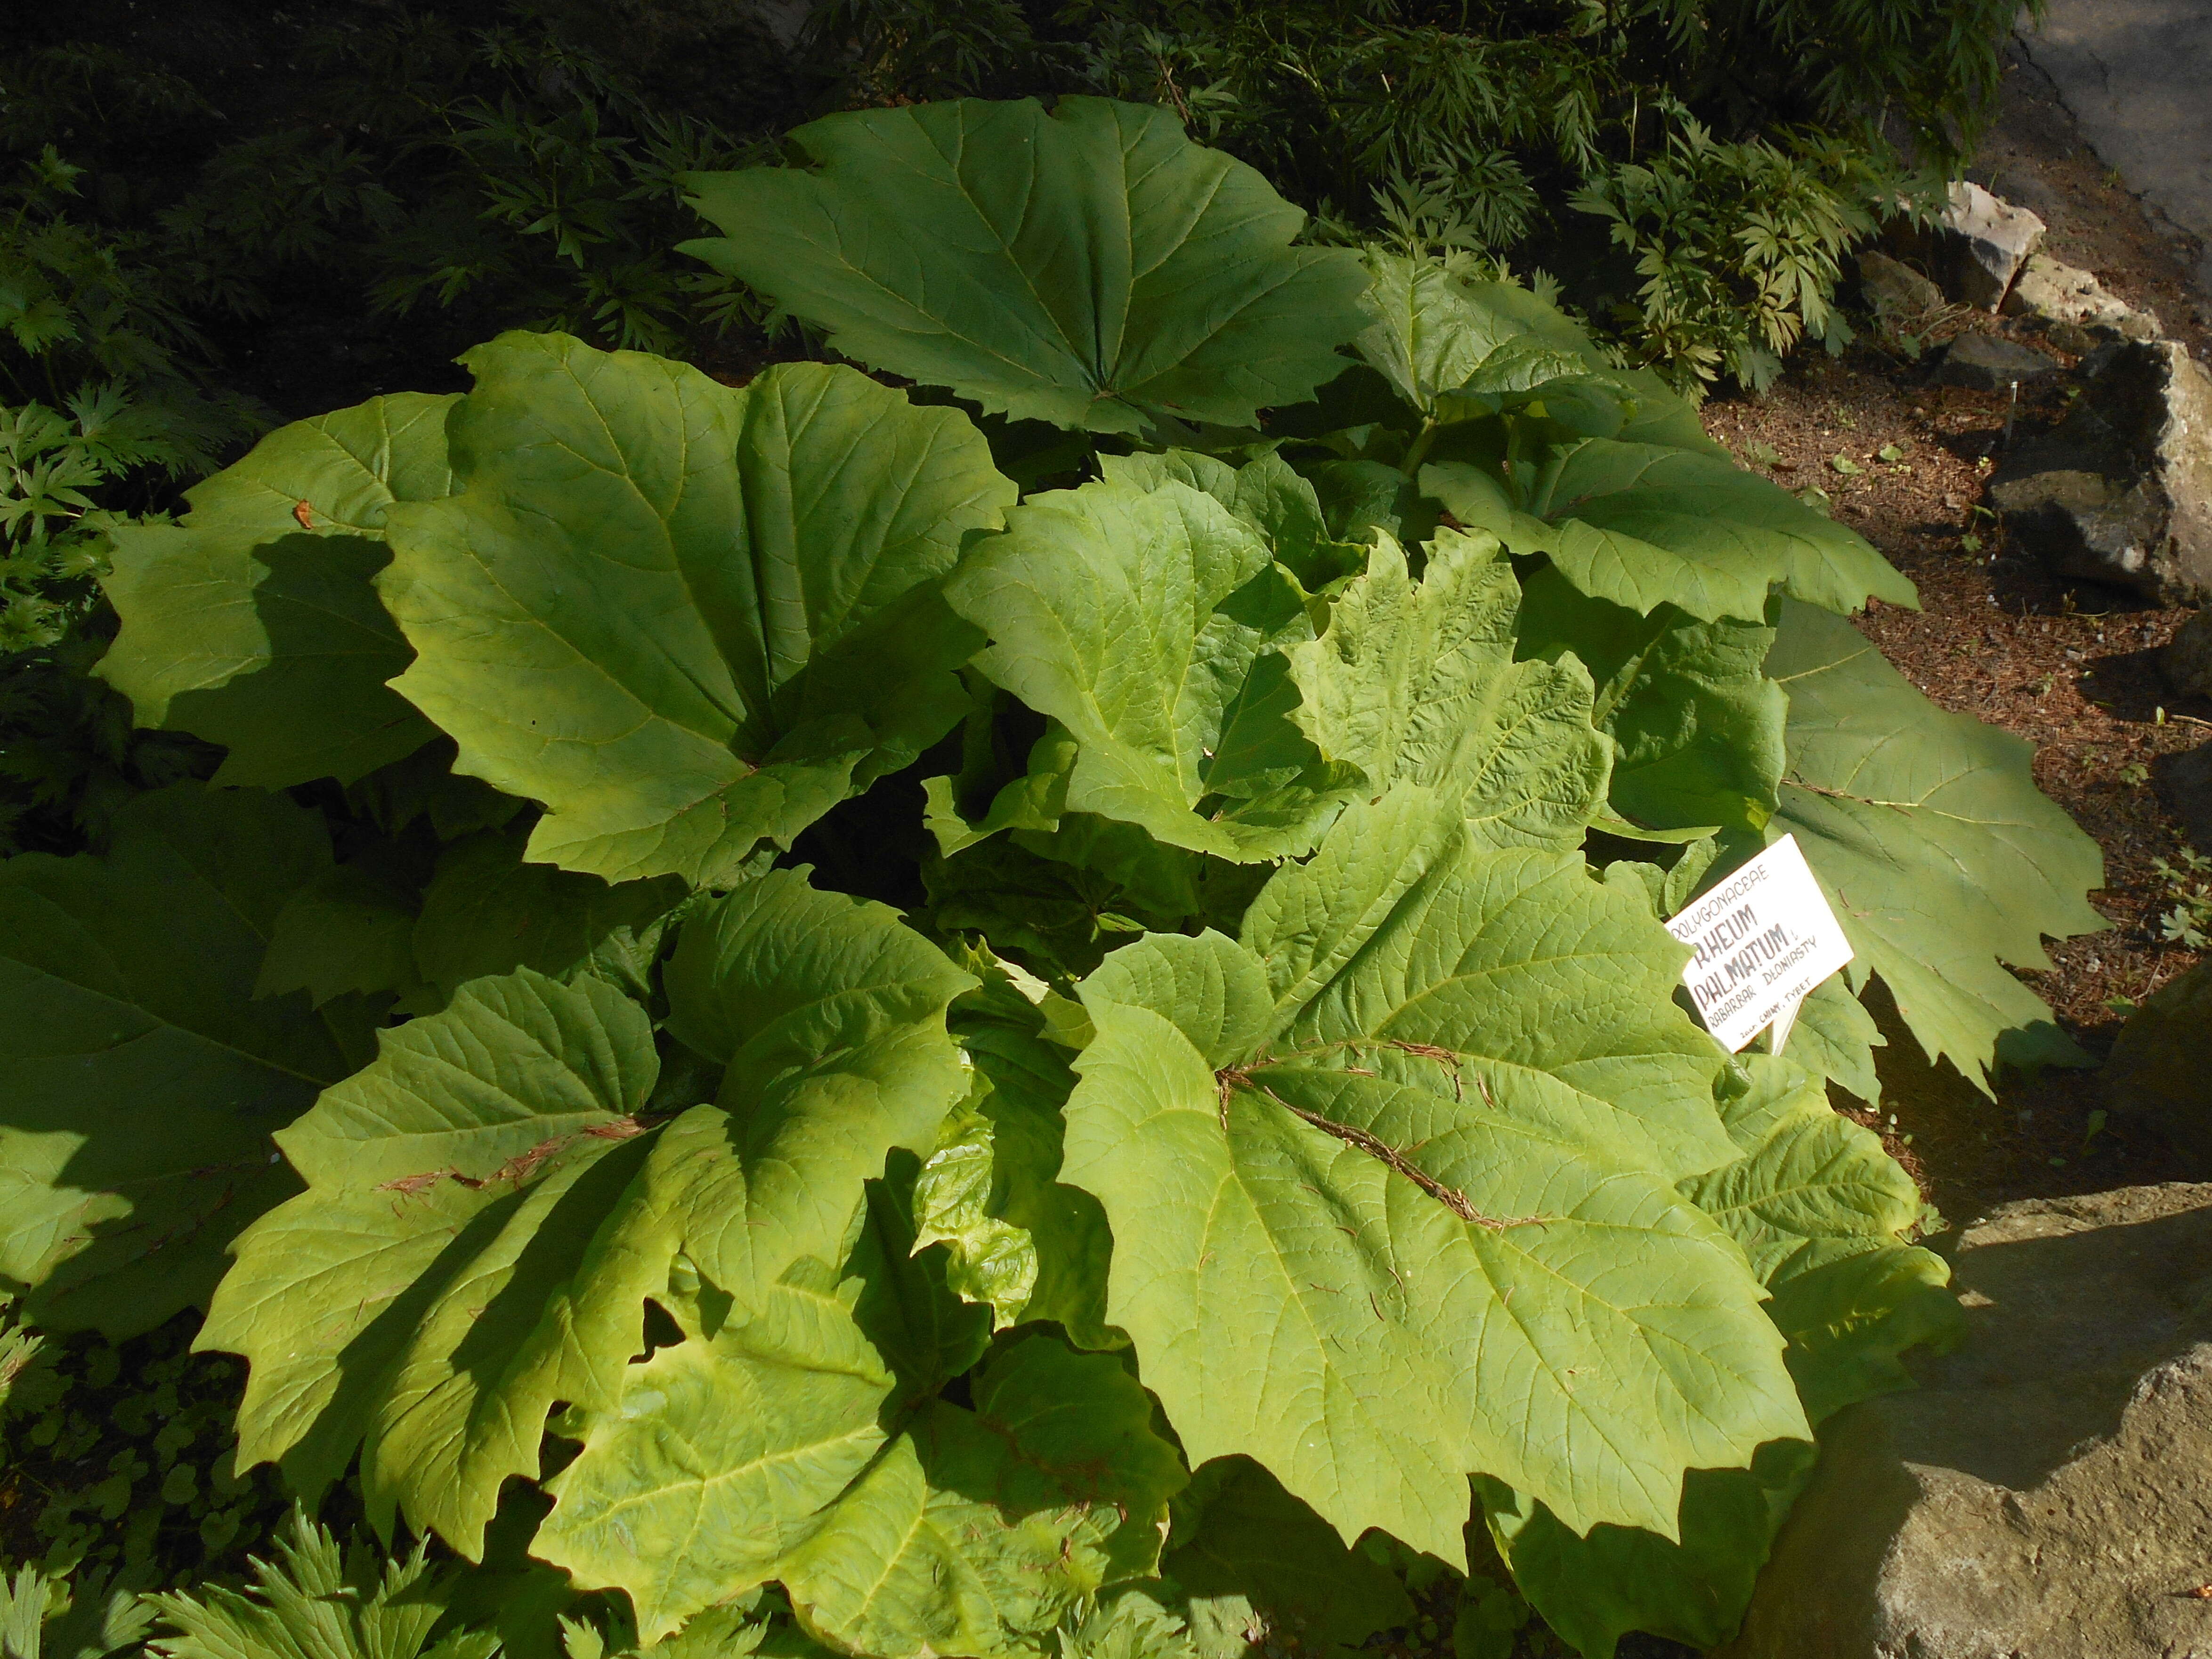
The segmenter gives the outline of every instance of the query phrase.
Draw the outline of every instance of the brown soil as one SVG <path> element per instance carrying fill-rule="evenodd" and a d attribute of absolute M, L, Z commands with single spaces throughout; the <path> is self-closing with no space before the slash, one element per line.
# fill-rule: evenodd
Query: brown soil
<path fill-rule="evenodd" d="M 2104 849 L 2106 882 L 2090 899 L 2113 924 L 2107 931 L 2051 945 L 2051 969 L 2020 975 L 2052 1007 L 2061 1024 L 2094 1056 L 2106 1055 L 2123 1022 L 2114 1002 L 2141 998 L 2192 965 L 2197 955 L 2163 940 L 2159 919 L 2175 902 L 2153 862 L 2185 844 L 2147 777 L 2159 758 L 2212 739 L 2212 703 L 2176 699 L 2159 678 L 2154 656 L 2189 612 L 2151 608 L 2118 591 L 2062 584 L 2011 548 L 1982 507 L 1987 477 L 2007 444 L 2053 422 L 2066 407 L 2062 386 L 2010 406 L 2005 398 L 1930 386 L 1927 368 L 1868 338 L 1838 361 L 1802 352 L 1765 397 L 1718 396 L 1705 409 L 1712 434 L 1790 488 L 1826 489 L 1838 519 L 1863 533 L 1919 586 L 1920 612 L 1875 605 L 1859 626 L 1936 703 L 2010 730 L 2036 744 L 2035 779 Z M 1994 1103 L 1947 1065 L 1931 1066 L 1889 1010 L 1881 1112 L 1855 1109 L 1917 1171 L 1939 1209 L 1963 1222 L 1996 1202 L 2201 1175 L 2146 1128 L 2096 1117 L 2104 1105 L 2094 1073 L 2003 1073 Z M 1974 174 L 2046 219 L 2052 257 L 2095 270 L 2109 290 L 2158 314 L 2168 334 L 2203 357 L 2212 343 L 2212 301 L 2190 288 L 2189 245 L 2154 222 L 2090 153 L 2033 67 L 2019 64 L 2008 78 L 2004 112 Z M 1937 338 L 1970 328 L 2019 334 L 2014 319 L 1957 314 L 1936 329 Z"/>

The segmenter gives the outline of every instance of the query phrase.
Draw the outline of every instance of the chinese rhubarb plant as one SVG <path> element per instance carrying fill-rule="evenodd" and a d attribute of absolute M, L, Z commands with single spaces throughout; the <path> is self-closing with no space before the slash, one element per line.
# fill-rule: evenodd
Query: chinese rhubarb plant
<path fill-rule="evenodd" d="M 1587 1655 L 1639 1628 L 1707 1644 L 1726 1637 L 1829 1412 L 1907 1380 L 1897 1357 L 1954 1317 L 1911 1181 L 1825 1093 L 1875 1094 L 1873 1024 L 1850 992 L 1879 975 L 1919 1042 L 1979 1078 L 2001 1053 L 2057 1057 L 2056 1029 L 2002 966 L 2089 924 L 2094 850 L 2028 782 L 2023 748 L 1920 700 L 1842 617 L 1912 590 L 1857 536 L 1727 460 L 1683 403 L 1524 292 L 1431 263 L 1296 246 L 1298 215 L 1154 109 L 1073 100 L 869 110 L 801 130 L 813 167 L 698 178 L 707 258 L 915 392 L 837 363 L 778 364 L 734 390 L 678 362 L 513 334 L 471 353 L 465 394 L 388 397 L 285 428 L 196 490 L 180 522 L 117 532 L 107 680 L 152 724 L 222 745 L 220 770 L 130 802 L 100 851 L 1 864 L 3 1270 L 43 1322 L 130 1333 L 202 1302 L 201 1346 L 246 1358 L 239 1462 L 272 1462 L 306 1504 L 349 1480 L 370 1522 L 479 1560 L 449 1600 L 523 1653 L 686 1641 L 911 1658 L 1097 1651 L 1227 1656 L 1279 1638 L 1326 1649 L 1408 1617 L 1391 1552 L 1497 1574 Z M 1673 1000 L 1685 953 L 1660 925 L 1708 880 L 1785 830 L 1797 834 L 1860 955 L 1807 1009 L 1786 1054 L 1726 1055 Z"/>

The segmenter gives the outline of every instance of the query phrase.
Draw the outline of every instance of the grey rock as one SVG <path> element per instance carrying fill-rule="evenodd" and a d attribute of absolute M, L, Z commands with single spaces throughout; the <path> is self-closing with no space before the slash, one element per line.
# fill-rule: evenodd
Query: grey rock
<path fill-rule="evenodd" d="M 1954 1283 L 1966 1310 L 1969 1334 L 1954 1353 L 1913 1364 L 1923 1389 L 1850 1407 L 1821 1430 L 1822 1463 L 1778 1537 L 1739 1638 L 1717 1653 L 1735 1659 L 2106 1659 L 2212 1655 L 2212 1609 L 2185 1594 L 2212 1575 L 2212 1184 L 2179 1183 L 2006 1206 L 1966 1231 L 1954 1249 Z"/>
<path fill-rule="evenodd" d="M 2153 763 L 2152 774 L 2158 794 L 2180 823 L 2185 835 L 2201 853 L 2212 857 L 2212 742 L 2180 754 L 2161 757 Z"/>
<path fill-rule="evenodd" d="M 2058 374 L 2061 365 L 2047 354 L 2026 344 L 1994 335 L 1971 333 L 1960 336 L 1949 344 L 1934 377 L 1936 382 L 1984 391 L 2003 391 L 2014 382 L 2025 387 Z"/>
<path fill-rule="evenodd" d="M 2047 325 L 2043 337 L 2054 348 L 2079 356 L 2093 351 L 2100 342 L 2099 337 L 2080 324 L 2062 320 Z"/>
<path fill-rule="evenodd" d="M 2212 294 L 2212 100 L 2204 94 L 2212 82 L 2212 4 L 2206 0 L 2048 0 L 2038 24 L 2021 15 L 2021 42 L 2037 68 L 2046 75 L 2103 164 L 2119 170 L 2130 189 L 2203 241 L 2197 284 Z"/>
<path fill-rule="evenodd" d="M 2086 349 L 2096 343 L 2121 339 L 2147 341 L 2159 337 L 2160 330 L 2155 313 L 2136 310 L 2106 291 L 2095 275 L 2037 253 L 2027 260 L 2002 305 L 2005 313 L 2034 318 L 2053 326 L 2048 337 L 2063 349 Z M 2074 345 L 2074 338 L 2087 342 L 2087 345 Z M 2069 331 L 2065 337 L 2057 332 L 2060 326 Z"/>
<path fill-rule="evenodd" d="M 1917 322 L 1942 312 L 1946 302 L 1942 290 L 1933 280 L 1899 260 L 1869 249 L 1858 255 L 1857 268 L 1862 292 L 1870 309 L 1884 325 Z"/>
<path fill-rule="evenodd" d="M 1993 477 L 1990 497 L 2015 540 L 2059 575 L 2124 587 L 2161 605 L 2212 601 L 2212 380 L 2179 343 L 2119 343 L 2098 348 L 2081 365 L 2083 394 L 2074 411 L 2054 430 L 2021 446 Z"/>
<path fill-rule="evenodd" d="M 2046 227 L 2037 215 L 2002 201 L 1980 185 L 1962 180 L 1949 185 L 1946 205 L 1938 217 L 1939 247 L 1945 256 L 1947 288 L 1960 301 L 1995 312 L 2022 266 L 2040 244 Z"/>
<path fill-rule="evenodd" d="M 2159 668 L 2167 684 L 2179 696 L 2212 698 L 2212 611 L 2201 611 L 2184 623 L 2159 655 Z"/>
<path fill-rule="evenodd" d="M 2212 1174 L 2212 959 L 2206 960 L 2152 994 L 2130 1018 L 2100 1076 L 2107 1108 L 2116 1121 L 2139 1120 L 2149 1123 L 2196 1166 L 2190 1172 Z"/>

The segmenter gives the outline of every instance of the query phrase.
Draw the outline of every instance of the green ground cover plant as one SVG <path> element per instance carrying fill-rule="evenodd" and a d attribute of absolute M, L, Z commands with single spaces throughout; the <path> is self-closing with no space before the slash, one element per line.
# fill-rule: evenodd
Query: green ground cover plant
<path fill-rule="evenodd" d="M 236 1469 L 270 1467 L 304 1511 L 246 1589 L 183 1588 L 155 1603 L 175 1659 L 713 1652 L 1232 1656 L 1351 1644 L 1412 1618 L 1406 1580 L 1457 1582 L 1472 1650 L 1504 1655 L 1530 1609 L 1592 1659 L 1637 1629 L 1708 1644 L 1726 1636 L 1832 1411 L 1908 1381 L 1898 1356 L 1956 1321 L 1912 1181 L 1826 1093 L 1879 1094 L 1860 989 L 1880 975 L 1917 1042 L 1978 1079 L 2000 1061 L 2071 1057 L 2045 1011 L 2001 967 L 2091 926 L 2096 850 L 2029 782 L 2026 747 L 1921 700 L 1845 619 L 1912 588 L 1859 537 L 1727 459 L 1662 376 L 1621 366 L 1550 304 L 1465 258 L 1301 244 L 1298 210 L 1155 105 L 933 102 L 830 116 L 793 135 L 800 165 L 691 175 L 699 264 L 802 319 L 846 361 L 777 363 L 735 387 L 667 357 L 511 331 L 467 354 L 467 391 L 395 393 L 278 428 L 162 522 L 110 529 L 114 640 L 96 670 L 143 726 L 200 758 L 188 776 L 122 799 L 86 851 L 0 861 L 0 1273 L 36 1328 L 127 1343 L 204 1309 L 195 1348 L 245 1360 Z M 1778 1054 L 1724 1054 L 1674 1000 L 1684 956 L 1660 921 L 1783 832 L 1796 834 L 1859 952 Z"/>

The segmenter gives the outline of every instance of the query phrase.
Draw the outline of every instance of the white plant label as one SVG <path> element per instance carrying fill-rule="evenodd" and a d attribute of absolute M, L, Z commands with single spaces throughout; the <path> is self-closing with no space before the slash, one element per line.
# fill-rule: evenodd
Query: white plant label
<path fill-rule="evenodd" d="M 1682 976 L 1709 1031 L 1730 1052 L 1741 1051 L 1764 1029 L 1773 1027 L 1772 1051 L 1779 1054 L 1805 997 L 1852 959 L 1853 951 L 1793 836 L 1784 836 L 1666 924 L 1672 934 L 1695 951 Z"/>

